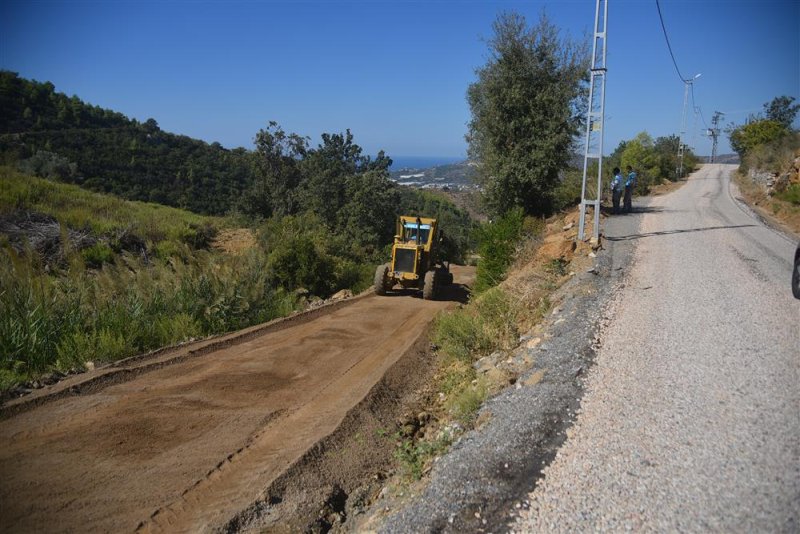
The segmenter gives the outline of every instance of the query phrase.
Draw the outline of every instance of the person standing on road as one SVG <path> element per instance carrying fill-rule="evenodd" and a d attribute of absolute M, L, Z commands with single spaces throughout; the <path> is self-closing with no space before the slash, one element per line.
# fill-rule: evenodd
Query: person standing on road
<path fill-rule="evenodd" d="M 636 182 L 637 174 L 633 170 L 631 166 L 629 165 L 626 170 L 627 172 L 627 177 L 625 182 L 624 199 L 624 209 L 626 213 L 632 213 L 632 189 L 636 186 Z"/>
<path fill-rule="evenodd" d="M 622 183 L 621 170 L 616 166 L 613 170 L 614 175 L 611 182 L 613 213 L 617 215 L 620 211 L 620 199 L 623 187 Z"/>

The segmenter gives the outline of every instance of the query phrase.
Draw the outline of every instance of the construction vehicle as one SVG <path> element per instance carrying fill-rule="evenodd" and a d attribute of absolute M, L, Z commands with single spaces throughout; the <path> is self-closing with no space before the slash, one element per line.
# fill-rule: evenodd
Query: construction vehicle
<path fill-rule="evenodd" d="M 428 301 L 438 297 L 443 286 L 452 284 L 453 278 L 449 265 L 439 257 L 441 244 L 445 236 L 438 228 L 436 219 L 411 216 L 399 216 L 397 224 L 397 228 L 392 249 L 391 262 L 378 266 L 375 273 L 374 284 L 375 294 L 385 295 L 398 285 L 405 289 L 414 288 L 422 291 L 422 297 Z"/>

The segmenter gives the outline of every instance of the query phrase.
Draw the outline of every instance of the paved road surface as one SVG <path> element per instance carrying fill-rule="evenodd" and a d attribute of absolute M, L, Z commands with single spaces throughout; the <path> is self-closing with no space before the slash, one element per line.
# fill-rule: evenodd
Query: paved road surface
<path fill-rule="evenodd" d="M 531 513 L 511 528 L 526 531 L 643 531 L 800 532 L 800 300 L 793 299 L 790 288 L 791 263 L 796 243 L 763 226 L 734 202 L 728 190 L 733 165 L 706 165 L 675 193 L 653 199 L 643 215 L 627 216 L 629 221 L 642 220 L 637 231 L 624 230 L 635 225 L 608 222 L 608 239 L 635 240 L 638 246 L 627 284 L 615 297 L 599 355 L 589 377 L 581 413 L 567 441 L 531 496 Z"/>
<path fill-rule="evenodd" d="M 134 363 L 128 371 L 149 365 L 151 370 L 95 391 L 84 382 L 84 395 L 64 397 L 0 420 L 0 531 L 130 532 L 135 531 L 199 532 L 217 528 L 257 499 L 269 484 L 315 443 L 332 432 L 347 414 L 414 343 L 435 314 L 453 302 L 429 301 L 408 296 L 366 297 L 328 311 L 321 311 L 311 320 L 288 321 L 287 326 L 232 339 L 213 350 L 202 349 L 208 342 L 192 343 L 155 360 L 166 359 L 164 367 L 154 367 L 152 359 Z M 471 268 L 454 268 L 457 283 L 473 276 Z"/>

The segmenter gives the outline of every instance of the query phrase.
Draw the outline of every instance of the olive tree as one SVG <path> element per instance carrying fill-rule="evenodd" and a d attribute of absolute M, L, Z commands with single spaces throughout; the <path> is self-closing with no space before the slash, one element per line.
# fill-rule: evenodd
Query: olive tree
<path fill-rule="evenodd" d="M 499 15 L 493 26 L 494 36 L 488 41 L 489 55 L 487 63 L 476 70 L 477 80 L 468 87 L 467 98 L 472 114 L 467 136 L 470 158 L 478 162 L 478 180 L 483 187 L 486 204 L 492 213 L 501 214 L 517 206 L 521 207 L 529 214 L 546 214 L 553 210 L 555 189 L 559 182 L 559 173 L 566 168 L 571 157 L 574 141 L 582 123 L 589 57 L 587 44 L 560 37 L 557 28 L 542 14 L 536 26 L 528 27 L 524 16 L 513 12 Z"/>

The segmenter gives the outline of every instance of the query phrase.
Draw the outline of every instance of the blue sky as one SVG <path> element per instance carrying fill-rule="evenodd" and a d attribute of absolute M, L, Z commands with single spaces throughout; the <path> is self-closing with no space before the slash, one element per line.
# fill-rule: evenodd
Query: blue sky
<path fill-rule="evenodd" d="M 384 148 L 390 156 L 458 156 L 466 153 L 464 136 L 470 116 L 464 93 L 488 55 L 484 39 L 491 36 L 491 24 L 500 10 L 517 10 L 534 24 L 543 8 L 565 35 L 580 39 L 590 34 L 594 20 L 594 0 L 503 2 L 477 1 L 327 1 L 167 2 L 4 0 L 0 8 L 0 67 L 40 81 L 52 81 L 57 90 L 141 120 L 154 117 L 164 130 L 251 149 L 254 134 L 271 120 L 318 143 L 320 133 L 350 130 L 369 154 Z M 714 110 L 728 112 L 724 122 L 741 122 L 773 97 L 786 94 L 800 99 L 800 0 L 661 0 L 661 8 L 677 62 L 684 76 L 702 73 L 695 85 L 696 102 L 708 122 Z M 655 137 L 679 132 L 684 90 L 670 59 L 658 19 L 655 0 L 609 0 L 609 13 L 606 152 L 645 129 Z M 698 133 L 694 134 L 697 153 L 710 154 L 710 142 Z M 727 138 L 722 138 L 721 153 L 729 150 Z M 704 126 L 698 117 L 696 133 Z"/>

